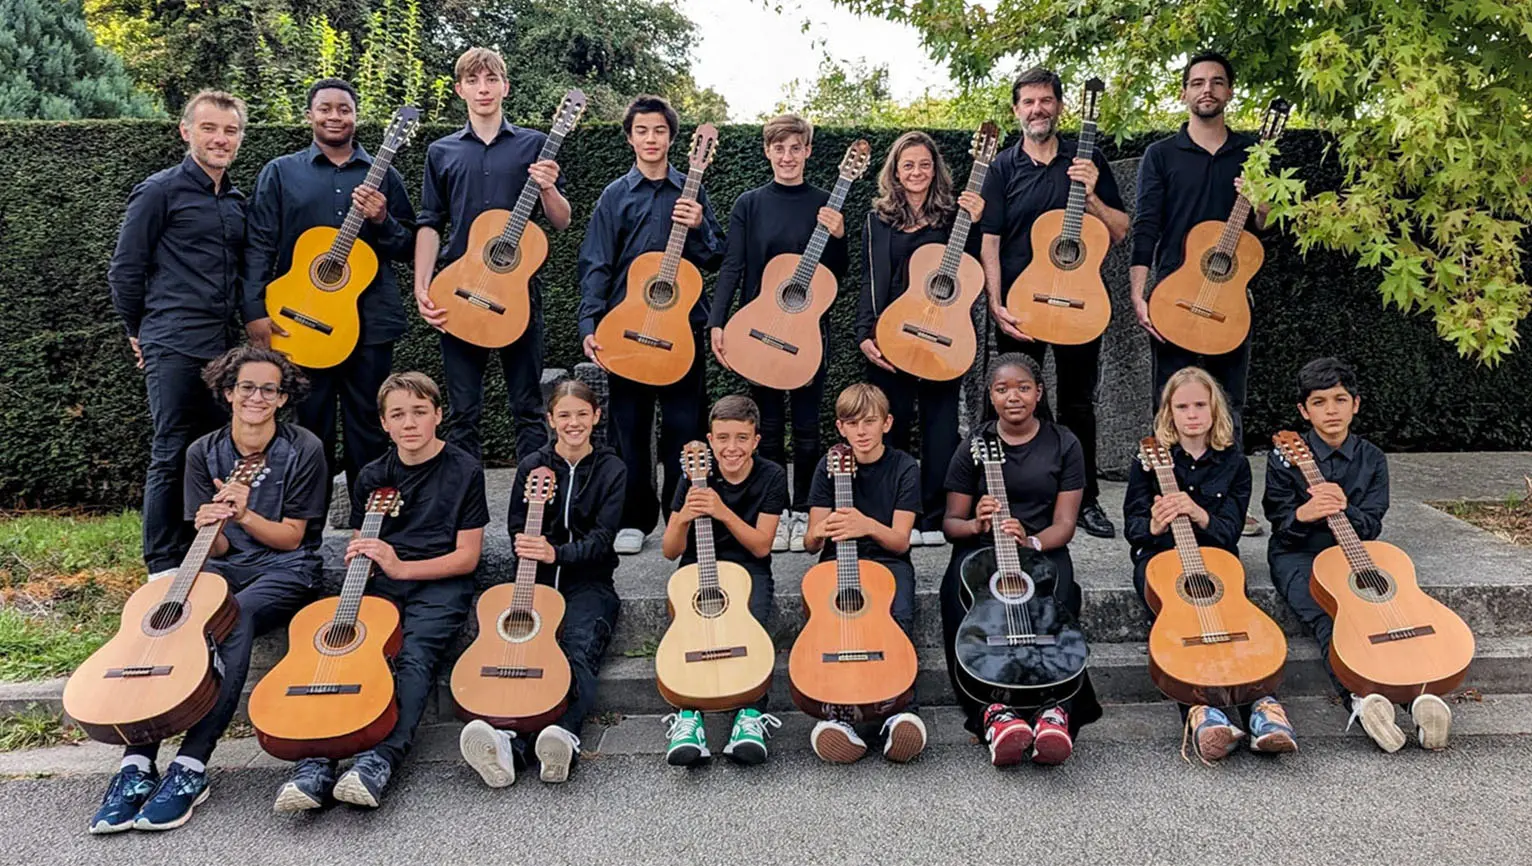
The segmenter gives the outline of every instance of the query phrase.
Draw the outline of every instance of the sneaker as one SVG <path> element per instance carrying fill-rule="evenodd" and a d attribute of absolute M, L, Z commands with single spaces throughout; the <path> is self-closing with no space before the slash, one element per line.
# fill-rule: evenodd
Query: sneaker
<path fill-rule="evenodd" d="M 771 548 L 771 552 L 785 552 L 789 550 L 792 513 L 785 513 L 780 517 Z"/>
<path fill-rule="evenodd" d="M 641 530 L 630 528 L 619 529 L 615 538 L 613 548 L 616 553 L 623 555 L 637 554 L 641 552 L 646 536 Z"/>
<path fill-rule="evenodd" d="M 333 794 L 338 801 L 367 808 L 376 808 L 380 803 L 383 792 L 391 777 L 392 767 L 386 759 L 371 750 L 360 754 L 350 769 L 340 777 L 334 788 Z"/>
<path fill-rule="evenodd" d="M 1192 750 L 1203 763 L 1209 765 L 1226 757 L 1233 752 L 1245 732 L 1236 727 L 1222 710 L 1204 705 L 1195 705 L 1188 712 L 1183 737 L 1183 757 L 1185 757 L 1187 744 L 1189 739 Z"/>
<path fill-rule="evenodd" d="M 280 813 L 296 812 L 321 808 L 332 793 L 336 783 L 335 762 L 326 758 L 305 758 L 296 764 L 290 778 L 280 789 L 273 805 L 273 811 Z"/>
<path fill-rule="evenodd" d="M 806 550 L 804 543 L 808 525 L 808 514 L 804 512 L 791 512 L 790 517 L 791 527 L 789 533 L 789 549 L 794 552 L 802 552 Z"/>
<path fill-rule="evenodd" d="M 924 543 L 923 533 L 918 529 L 912 529 L 910 533 L 909 541 L 910 547 L 922 546 Z"/>
<path fill-rule="evenodd" d="M 927 736 L 925 725 L 918 715 L 910 712 L 903 712 L 890 717 L 883 726 L 884 741 L 883 754 L 886 759 L 898 763 L 905 763 L 917 757 L 926 746 Z"/>
<path fill-rule="evenodd" d="M 723 754 L 738 763 L 749 765 L 757 765 L 765 762 L 768 756 L 768 750 L 765 740 L 770 734 L 770 729 L 780 727 L 781 723 L 776 716 L 765 714 L 754 708 L 744 708 L 736 714 L 729 741 L 723 750 Z"/>
<path fill-rule="evenodd" d="M 133 823 L 134 830 L 160 831 L 177 828 L 185 824 L 191 817 L 196 806 L 205 802 L 209 795 L 209 786 L 206 772 L 193 770 L 183 764 L 173 762 L 148 799 L 140 809 Z"/>
<path fill-rule="evenodd" d="M 1444 749 L 1448 746 L 1452 716 L 1450 708 L 1439 696 L 1432 694 L 1421 694 L 1411 703 L 1410 714 L 1415 725 L 1418 740 L 1421 747 L 1433 751 Z"/>
<path fill-rule="evenodd" d="M 1115 527 L 1097 501 L 1083 506 L 1078 515 L 1078 525 L 1089 535 L 1099 538 L 1109 539 L 1115 536 Z"/>
<path fill-rule="evenodd" d="M 662 717 L 661 722 L 669 725 L 667 732 L 669 743 L 667 751 L 667 763 L 673 766 L 691 766 L 711 757 L 707 747 L 702 713 L 688 709 Z"/>
<path fill-rule="evenodd" d="M 152 764 L 147 771 L 131 765 L 122 768 L 112 777 L 100 807 L 91 821 L 88 833 L 97 835 L 118 833 L 132 829 L 141 808 L 155 790 L 159 782 L 159 777 Z"/>
<path fill-rule="evenodd" d="M 459 742 L 460 752 L 465 762 L 478 773 L 486 785 L 492 788 L 502 788 L 512 785 L 515 780 L 512 742 L 516 736 L 514 732 L 496 729 L 485 721 L 476 719 L 467 723 L 460 733 Z"/>
<path fill-rule="evenodd" d="M 985 709 L 983 716 L 984 740 L 988 744 L 992 765 L 998 767 L 1013 766 L 1021 762 L 1033 741 L 1032 727 L 1012 709 L 996 702 Z"/>
<path fill-rule="evenodd" d="M 937 530 L 932 531 L 924 531 L 921 533 L 923 546 L 944 546 L 948 543 L 944 532 Z"/>
<path fill-rule="evenodd" d="M 1396 709 L 1393 703 L 1379 693 L 1364 696 L 1351 695 L 1352 715 L 1347 725 L 1347 731 L 1354 722 L 1360 721 L 1363 729 L 1378 747 L 1389 753 L 1397 752 L 1406 743 L 1406 736 L 1396 722 Z"/>
<path fill-rule="evenodd" d="M 571 767 L 579 751 L 580 741 L 577 736 L 556 725 L 551 725 L 541 731 L 535 743 L 535 753 L 540 763 L 540 780 L 546 783 L 562 783 L 568 780 Z"/>
<path fill-rule="evenodd" d="M 1294 731 L 1281 704 L 1274 697 L 1268 696 L 1258 700 L 1252 705 L 1250 719 L 1250 734 L 1249 747 L 1252 752 L 1267 753 L 1288 753 L 1298 751 Z"/>
<path fill-rule="evenodd" d="M 169 577 L 173 577 L 178 573 L 178 569 L 173 568 L 152 573 L 147 576 L 147 581 L 150 582 Z"/>
<path fill-rule="evenodd" d="M 866 751 L 866 745 L 851 726 L 841 721 L 825 720 L 817 722 L 811 732 L 811 745 L 816 755 L 824 761 L 831 763 L 850 764 L 862 758 Z"/>
<path fill-rule="evenodd" d="M 1254 514 L 1247 513 L 1243 524 L 1242 535 L 1248 537 L 1255 537 L 1260 536 L 1265 532 L 1259 520 Z"/>
<path fill-rule="evenodd" d="M 1034 731 L 1032 760 L 1034 764 L 1047 765 L 1058 765 L 1066 761 L 1072 754 L 1072 738 L 1069 731 L 1067 712 L 1060 707 L 1055 706 L 1040 713 L 1032 726 Z"/>

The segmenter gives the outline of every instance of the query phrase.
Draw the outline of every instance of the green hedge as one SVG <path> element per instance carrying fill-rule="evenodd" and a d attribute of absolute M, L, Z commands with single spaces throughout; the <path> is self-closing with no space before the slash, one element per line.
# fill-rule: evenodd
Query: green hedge
<path fill-rule="evenodd" d="M 143 389 L 110 302 L 105 276 L 123 203 L 134 182 L 181 157 L 182 146 L 171 123 L 143 121 L 0 124 L 0 149 L 6 168 L 0 184 L 0 358 L 4 379 L 0 416 L 0 506 L 125 505 L 137 501 L 147 454 L 149 423 Z M 1344 257 L 1318 253 L 1304 260 L 1285 239 L 1269 240 L 1267 263 L 1258 284 L 1249 445 L 1258 445 L 1264 432 L 1291 421 L 1291 377 L 1298 364 L 1320 351 L 1341 354 L 1358 364 L 1366 384 L 1366 432 L 1388 449 L 1523 449 L 1532 445 L 1532 360 L 1521 352 L 1493 371 L 1460 359 L 1436 337 L 1428 321 L 1382 309 L 1373 272 L 1356 270 Z M 568 367 L 578 361 L 575 261 L 583 221 L 603 185 L 630 166 L 630 155 L 616 126 L 587 124 L 570 137 L 562 157 L 578 227 L 555 236 L 547 268 L 548 365 Z M 737 194 L 769 178 L 759 150 L 759 126 L 727 126 L 706 185 L 722 222 Z M 248 193 L 263 162 L 307 143 L 304 129 L 256 127 L 248 135 L 232 176 Z M 853 138 L 864 134 L 881 155 L 898 132 L 827 129 L 818 132 L 811 180 L 829 186 L 841 153 Z M 1286 164 L 1299 165 L 1313 189 L 1335 185 L 1339 169 L 1322 160 L 1324 142 L 1315 134 L 1294 133 L 1283 143 Z M 397 365 L 440 373 L 435 336 L 418 319 L 397 354 Z M 847 335 L 860 279 L 860 256 L 853 255 L 853 271 L 830 314 L 832 335 Z M 860 355 L 843 338 L 835 342 L 829 393 L 861 374 Z M 418 191 L 425 144 L 448 129 L 423 128 L 399 165 L 411 189 Z M 503 409 L 486 417 L 487 452 L 491 459 L 507 459 L 513 450 Z M 847 208 L 853 249 L 859 244 L 861 218 L 876 184 L 867 178 L 857 184 Z M 936 133 L 960 178 L 967 172 L 968 132 Z M 1113 159 L 1139 154 L 1147 139 L 1105 149 Z M 491 406 L 503 406 L 498 373 L 491 373 Z M 738 386 L 728 375 L 711 376 L 718 394 Z M 371 144 L 379 131 L 370 127 L 361 136 Z"/>

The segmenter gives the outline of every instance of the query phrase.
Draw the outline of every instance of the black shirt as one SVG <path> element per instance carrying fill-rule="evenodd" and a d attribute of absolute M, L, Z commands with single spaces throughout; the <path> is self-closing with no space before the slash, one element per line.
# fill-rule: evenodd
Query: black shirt
<path fill-rule="evenodd" d="M 1004 459 L 1001 469 L 1011 516 L 1020 521 L 1026 534 L 1035 535 L 1052 525 L 1056 500 L 1060 493 L 1084 489 L 1085 473 L 1082 448 L 1077 438 L 1069 429 L 1050 421 L 1040 419 L 1038 432 L 1028 442 L 1018 445 L 1005 444 L 994 432 L 994 421 L 984 425 L 980 432 L 994 435 L 1001 442 Z M 972 496 L 976 504 L 978 498 L 988 492 L 984 471 L 972 458 L 972 435 L 964 439 L 950 461 L 945 482 L 947 490 Z M 958 546 L 982 547 L 989 543 L 981 536 L 977 536 Z"/>
<path fill-rule="evenodd" d="M 1229 217 L 1237 197 L 1233 181 L 1241 175 L 1248 150 L 1257 142 L 1254 137 L 1230 130 L 1224 143 L 1216 153 L 1209 153 L 1190 138 L 1185 123 L 1177 134 L 1153 143 L 1145 151 L 1139 168 L 1137 209 L 1132 226 L 1133 242 L 1131 265 L 1152 267 L 1157 278 L 1162 278 L 1183 263 L 1185 237 L 1193 226 L 1207 220 L 1225 221 Z"/>
<path fill-rule="evenodd" d="M 445 443 L 443 449 L 432 458 L 413 466 L 402 463 L 395 447 L 362 469 L 351 493 L 350 525 L 354 531 L 362 528 L 370 495 L 379 488 L 393 488 L 399 491 L 401 502 L 398 516 L 384 516 L 379 537 L 392 546 L 402 561 L 421 561 L 451 554 L 457 549 L 457 532 L 485 527 L 489 522 L 482 465 L 478 460 L 456 445 Z"/>
<path fill-rule="evenodd" d="M 781 515 L 788 506 L 787 477 L 781 465 L 757 456 L 753 457 L 751 470 L 739 484 L 732 483 L 723 478 L 714 464 L 709 474 L 708 486 L 717 492 L 722 503 L 751 526 L 755 526 L 760 515 Z M 753 556 L 721 522 L 714 520 L 712 532 L 717 560 L 770 569 L 770 553 L 758 558 Z M 696 532 L 688 527 L 686 548 L 679 561 L 682 566 L 697 562 Z M 682 508 L 691 485 L 690 479 L 682 475 L 672 500 L 671 511 L 678 511 Z"/>
<path fill-rule="evenodd" d="M 238 303 L 241 259 L 245 244 L 245 197 L 225 174 L 220 188 L 188 154 L 179 165 L 159 171 L 133 187 L 107 274 L 113 303 L 130 336 L 137 337 L 141 345 L 158 345 L 201 359 L 212 359 L 227 349 L 227 325 Z"/>
<path fill-rule="evenodd" d="M 768 262 L 778 254 L 803 254 L 818 224 L 817 213 L 829 200 L 829 192 L 805 183 L 788 187 L 773 181 L 742 194 L 736 201 L 731 213 L 724 258 L 716 286 L 709 323 L 713 327 L 722 327 L 728 318 L 737 289 L 742 307 L 760 294 L 762 274 Z M 846 239 L 830 236 L 820 260 L 840 284 L 844 280 L 847 264 Z"/>
<path fill-rule="evenodd" d="M 1210 522 L 1205 530 L 1192 523 L 1197 544 L 1237 552 L 1252 489 L 1252 477 L 1248 459 L 1235 449 L 1209 449 L 1199 458 L 1192 458 L 1178 443 L 1169 448 L 1177 484 L 1199 506 L 1208 512 Z M 1124 537 L 1131 547 L 1131 555 L 1135 564 L 1159 552 L 1174 549 L 1174 535 L 1169 528 L 1159 536 L 1150 533 L 1150 514 L 1155 497 L 1162 493 L 1155 475 L 1135 459 L 1130 466 L 1124 504 Z"/>
<path fill-rule="evenodd" d="M 949 235 L 949 229 L 926 226 L 912 231 L 894 231 L 891 236 L 890 245 L 891 287 L 889 301 L 896 300 L 908 291 L 910 278 L 909 269 L 909 260 L 917 249 L 928 244 L 945 244 Z"/>
<path fill-rule="evenodd" d="M 908 261 L 914 250 L 926 243 L 946 244 L 950 237 L 952 221 L 940 227 L 929 226 L 912 232 L 904 232 L 894 228 L 879 217 L 874 209 L 867 213 L 863 234 L 863 287 L 858 296 L 857 311 L 853 329 L 854 340 L 858 343 L 874 336 L 877 319 L 890 303 L 904 293 L 909 283 Z M 981 251 L 982 234 L 976 225 L 969 230 L 963 250 L 977 259 Z"/>
<path fill-rule="evenodd" d="M 1078 151 L 1078 140 L 1059 137 L 1057 152 L 1053 160 L 1045 164 L 1037 162 L 1023 150 L 1021 141 L 1001 153 L 989 169 L 982 189 L 986 204 L 982 220 L 982 233 L 998 236 L 1002 287 L 1006 291 L 1010 285 L 1031 262 L 1033 255 L 1031 232 L 1035 219 L 1047 212 L 1067 207 L 1072 182 L 1067 173 Z M 1106 207 L 1124 211 L 1122 197 L 1109 164 L 1100 149 L 1093 149 L 1092 160 L 1100 172 L 1094 193 Z"/>
<path fill-rule="evenodd" d="M 555 563 L 538 563 L 537 581 L 557 588 L 575 581 L 598 581 L 610 584 L 619 560 L 613 546 L 621 521 L 626 485 L 626 466 L 610 448 L 598 448 L 573 465 L 555 451 L 555 442 L 550 442 L 538 451 L 519 461 L 508 511 L 508 531 L 512 537 L 525 530 L 528 510 L 523 494 L 528 476 L 534 467 L 545 466 L 552 468 L 556 477 L 554 496 L 544 507 L 543 535 L 555 549 Z"/>
<path fill-rule="evenodd" d="M 884 455 L 872 463 L 856 463 L 852 483 L 853 507 L 869 518 L 892 527 L 894 511 L 907 511 L 919 515 L 921 508 L 918 461 L 907 453 L 885 445 Z M 827 457 L 822 457 L 815 472 L 809 493 L 809 507 L 835 508 L 835 485 L 827 470 Z M 869 536 L 857 540 L 859 558 L 885 563 L 910 563 L 909 553 L 895 554 L 884 548 Z M 836 557 L 836 542 L 827 539 L 819 560 L 826 562 Z"/>
<path fill-rule="evenodd" d="M 1389 483 L 1386 456 L 1377 446 L 1353 434 L 1335 450 L 1311 429 L 1301 434 L 1314 456 L 1317 466 L 1326 480 L 1337 484 L 1345 494 L 1348 504 L 1344 514 L 1362 540 L 1375 540 L 1381 533 L 1383 518 L 1389 506 Z M 1265 513 L 1272 526 L 1272 535 L 1268 548 L 1269 553 L 1304 551 L 1316 553 L 1337 544 L 1326 520 L 1304 523 L 1295 518 L 1296 509 L 1309 499 L 1308 484 L 1299 468 L 1286 462 L 1279 451 L 1273 450 L 1268 460 L 1263 504 Z"/>

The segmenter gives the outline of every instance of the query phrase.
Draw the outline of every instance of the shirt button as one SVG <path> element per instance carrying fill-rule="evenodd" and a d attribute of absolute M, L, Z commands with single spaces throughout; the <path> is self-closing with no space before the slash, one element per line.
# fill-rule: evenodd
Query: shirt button
<path fill-rule="evenodd" d="M 337 187 L 335 190 L 335 193 L 339 194 L 340 193 L 343 191 Z"/>
<path fill-rule="evenodd" d="M 338 215 L 343 215 L 344 211 L 340 210 L 337 210 L 336 213 Z"/>

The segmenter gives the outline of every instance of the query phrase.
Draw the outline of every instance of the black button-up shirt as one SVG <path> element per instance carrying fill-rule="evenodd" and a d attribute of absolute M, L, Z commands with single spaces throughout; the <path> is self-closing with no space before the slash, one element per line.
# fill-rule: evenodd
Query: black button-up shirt
<path fill-rule="evenodd" d="M 1191 140 L 1184 123 L 1179 133 L 1149 145 L 1142 158 L 1138 177 L 1137 208 L 1133 223 L 1132 265 L 1151 267 L 1159 279 L 1183 264 L 1185 237 L 1193 226 L 1207 220 L 1225 221 L 1229 217 L 1237 197 L 1233 181 L 1241 175 L 1248 151 L 1257 141 L 1254 137 L 1230 130 L 1224 144 L 1213 154 Z"/>
<path fill-rule="evenodd" d="M 578 262 L 581 293 L 578 321 L 581 338 L 593 334 L 601 317 L 625 298 L 627 270 L 636 257 L 648 251 L 663 251 L 669 238 L 673 209 L 684 187 L 687 176 L 671 167 L 666 178 L 652 181 L 643 176 L 635 165 L 628 173 L 606 186 L 594 208 L 580 249 Z M 698 200 L 704 211 L 702 226 L 688 232 L 682 256 L 704 271 L 717 271 L 724 252 L 724 234 L 711 208 L 705 189 L 699 189 Z M 706 290 L 689 315 L 693 326 L 699 328 L 707 321 L 710 305 Z"/>
<path fill-rule="evenodd" d="M 1067 174 L 1078 151 L 1078 141 L 1059 137 L 1056 156 L 1046 164 L 1037 162 L 1024 151 L 1021 141 L 1001 153 L 989 169 L 982 192 L 986 204 L 981 225 L 983 234 L 999 236 L 1002 291 L 1008 291 L 1010 285 L 1033 260 L 1031 233 L 1036 218 L 1049 211 L 1064 209 L 1068 203 L 1071 181 Z M 1095 188 L 1095 195 L 1110 209 L 1125 210 L 1121 194 L 1109 164 L 1097 148 L 1091 155 L 1100 174 Z"/>
<path fill-rule="evenodd" d="M 227 349 L 227 325 L 239 299 L 240 262 L 245 243 L 245 197 L 225 174 L 221 188 L 210 177 L 188 154 L 179 165 L 159 171 L 133 187 L 107 274 L 113 302 L 130 336 L 138 338 L 141 345 L 158 345 L 201 359 L 212 359 Z"/>
<path fill-rule="evenodd" d="M 1332 448 L 1311 428 L 1301 435 L 1314 456 L 1318 469 L 1326 480 L 1337 484 L 1345 494 L 1348 503 L 1344 514 L 1362 540 L 1375 540 L 1381 533 L 1383 518 L 1389 506 L 1389 481 L 1386 457 L 1379 447 L 1355 435 L 1349 435 L 1339 448 Z M 1294 551 L 1318 552 L 1337 544 L 1326 520 L 1306 523 L 1296 520 L 1296 509 L 1309 499 L 1309 484 L 1298 467 L 1289 463 L 1274 449 L 1268 459 L 1263 507 L 1273 529 L 1268 551 L 1275 553 Z"/>
<path fill-rule="evenodd" d="M 307 229 L 318 226 L 341 227 L 352 202 L 352 192 L 365 181 L 373 160 L 361 145 L 356 143 L 351 159 L 336 167 L 314 143 L 303 150 L 274 159 L 261 170 L 249 209 L 249 225 L 242 307 L 246 321 L 266 317 L 265 292 L 267 283 L 291 269 L 294 242 Z M 391 166 L 381 189 L 387 199 L 388 216 L 381 225 L 364 219 L 359 237 L 378 254 L 380 265 L 377 277 L 362 292 L 359 303 L 362 345 L 393 341 L 404 335 L 407 325 L 396 276 L 389 261 L 407 262 L 412 259 L 415 215 L 400 174 Z"/>
<path fill-rule="evenodd" d="M 1200 458 L 1193 458 L 1176 443 L 1170 450 L 1177 486 L 1210 515 L 1206 530 L 1192 523 L 1197 545 L 1220 548 L 1236 554 L 1252 492 L 1252 472 L 1247 458 L 1235 449 L 1207 449 Z M 1135 564 L 1160 552 L 1174 549 L 1174 535 L 1169 529 L 1157 536 L 1150 532 L 1151 509 L 1156 496 L 1162 494 L 1156 476 L 1135 459 L 1130 466 L 1124 504 L 1124 536 L 1130 545 L 1132 558 Z"/>

